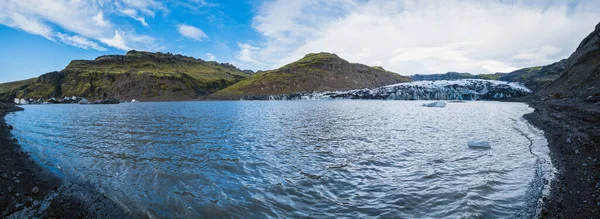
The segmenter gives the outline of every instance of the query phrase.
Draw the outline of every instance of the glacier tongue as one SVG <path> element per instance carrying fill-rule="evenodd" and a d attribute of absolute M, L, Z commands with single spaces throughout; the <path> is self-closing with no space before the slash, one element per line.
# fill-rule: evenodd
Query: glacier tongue
<path fill-rule="evenodd" d="M 420 81 L 390 85 L 372 89 L 365 89 L 342 91 L 316 92 L 304 92 L 281 95 L 249 96 L 242 98 L 248 100 L 320 100 L 343 99 L 372 99 L 395 100 L 497 100 L 515 97 L 523 97 L 533 92 L 522 85 L 515 83 L 490 80 L 474 79 L 463 79 L 465 80 L 441 81 Z"/>

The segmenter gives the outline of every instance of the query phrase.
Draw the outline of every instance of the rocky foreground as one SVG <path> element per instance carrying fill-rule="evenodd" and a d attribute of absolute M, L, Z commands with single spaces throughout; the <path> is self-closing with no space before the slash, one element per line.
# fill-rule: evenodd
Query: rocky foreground
<path fill-rule="evenodd" d="M 545 132 L 554 165 L 558 172 L 555 179 L 552 183 L 550 196 L 544 200 L 544 206 L 542 210 L 542 218 L 600 218 L 600 102 L 586 101 L 582 99 L 561 99 L 563 100 L 530 101 L 529 105 L 534 108 L 534 112 L 525 116 L 528 121 Z"/>
<path fill-rule="evenodd" d="M 28 153 L 24 152 L 10 132 L 14 127 L 6 125 L 4 118 L 6 113 L 22 110 L 14 104 L 0 103 L 0 218 L 30 218 L 34 217 L 51 218 L 124 218 L 128 217 L 125 211 L 119 206 L 101 194 L 94 191 L 93 185 L 65 183 L 53 173 L 36 163 Z"/>

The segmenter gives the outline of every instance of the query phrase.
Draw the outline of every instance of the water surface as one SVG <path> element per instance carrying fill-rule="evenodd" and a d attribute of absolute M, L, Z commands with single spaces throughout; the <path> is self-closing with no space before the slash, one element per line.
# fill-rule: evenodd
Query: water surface
<path fill-rule="evenodd" d="M 223 217 L 266 218 L 328 217 L 459 218 L 526 218 L 535 215 L 541 184 L 540 155 L 531 148 L 546 145 L 532 144 L 532 139 L 543 139 L 540 132 L 529 126 L 520 116 L 531 111 L 525 104 L 488 102 L 451 103 L 445 108 L 424 108 L 419 101 L 325 101 L 243 102 L 201 102 L 147 103 L 108 105 L 25 105 L 25 111 L 9 114 L 6 121 L 16 127 L 13 132 L 25 150 L 31 152 L 34 157 L 69 180 L 89 182 L 140 217 L 145 215 L 172 218 Z M 466 144 L 470 140 L 486 140 L 493 146 L 488 150 L 469 149 Z"/>

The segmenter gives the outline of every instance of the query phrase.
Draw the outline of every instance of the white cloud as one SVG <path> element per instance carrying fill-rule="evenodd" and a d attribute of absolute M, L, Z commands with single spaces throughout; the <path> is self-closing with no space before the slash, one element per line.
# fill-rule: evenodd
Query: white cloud
<path fill-rule="evenodd" d="M 0 23 L 11 27 L 20 29 L 28 33 L 42 36 L 52 41 L 52 29 L 48 26 L 40 21 L 39 19 L 31 17 L 24 16 L 20 14 L 6 11 L 0 11 Z"/>
<path fill-rule="evenodd" d="M 210 53 L 206 53 L 205 56 L 207 57 L 208 61 L 212 61 L 216 60 L 216 56 L 214 54 Z"/>
<path fill-rule="evenodd" d="M 168 12 L 168 10 L 160 1 L 148 0 L 122 0 L 123 4 L 129 7 L 137 10 L 141 12 L 146 15 L 154 17 L 155 15 L 155 11 L 159 11 Z"/>
<path fill-rule="evenodd" d="M 87 38 L 75 35 L 74 36 L 70 36 L 66 34 L 60 33 L 56 33 L 56 37 L 66 44 L 85 49 L 92 49 L 100 51 L 106 51 L 107 49 L 88 39 Z"/>
<path fill-rule="evenodd" d="M 207 34 L 202 30 L 196 27 L 188 25 L 182 24 L 181 24 L 177 26 L 178 32 L 183 36 L 187 38 L 192 39 L 197 41 L 201 41 L 204 39 L 208 38 Z"/>
<path fill-rule="evenodd" d="M 98 12 L 98 14 L 97 15 L 93 17 L 93 19 L 96 23 L 98 26 L 102 27 L 106 27 L 108 24 L 108 22 L 104 20 L 104 17 L 103 12 Z"/>
<path fill-rule="evenodd" d="M 126 42 L 123 36 L 123 33 L 118 31 L 115 31 L 114 36 L 111 38 L 101 38 L 100 41 L 112 47 L 123 50 L 130 50 L 130 49 L 126 44 Z"/>
<path fill-rule="evenodd" d="M 249 63 L 253 66 L 260 67 L 264 67 L 269 65 L 260 62 L 255 59 L 254 57 L 258 56 L 257 53 L 260 49 L 249 44 L 239 43 L 238 44 L 239 49 L 240 47 L 240 51 L 238 54 L 236 58 L 242 62 L 245 63 Z"/>
<path fill-rule="evenodd" d="M 104 1 L 58 0 L 2 0 L 0 4 L 0 23 L 29 33 L 39 35 L 53 41 L 62 41 L 66 44 L 82 48 L 100 49 L 105 47 L 89 44 L 98 41 L 108 46 L 120 49 L 137 49 L 150 50 L 158 47 L 151 36 L 136 35 L 133 29 L 126 27 L 119 27 L 118 23 L 113 23 L 104 16 L 115 10 L 118 5 L 124 5 L 154 17 L 154 10 L 166 10 L 162 4 L 151 0 L 134 1 L 116 0 L 110 4 Z M 133 17 L 145 25 L 145 20 L 140 15 Z M 147 41 L 135 41 L 141 37 L 145 37 Z"/>
<path fill-rule="evenodd" d="M 150 26 L 146 23 L 146 22 L 144 17 L 138 15 L 137 11 L 132 9 L 121 9 L 123 10 L 118 10 L 122 13 L 140 22 L 143 26 L 148 27 Z"/>
<path fill-rule="evenodd" d="M 202 7 L 215 7 L 220 5 L 215 3 L 210 3 L 205 0 L 191 0 L 192 3 L 195 3 Z"/>
<path fill-rule="evenodd" d="M 481 73 L 506 72 L 517 68 L 548 64 L 569 56 L 584 37 L 591 32 L 600 19 L 600 2 L 591 0 L 578 2 L 562 1 L 535 2 L 522 0 L 506 1 L 424 1 L 410 0 L 400 1 L 378 0 L 365 1 L 359 0 L 301 0 L 295 1 L 275 0 L 265 2 L 259 9 L 253 21 L 253 28 L 265 38 L 259 43 L 240 43 L 238 58 L 242 68 L 275 68 L 303 57 L 306 53 L 326 51 L 333 52 L 350 61 L 374 65 L 382 65 L 387 69 L 406 75 L 418 73 L 440 73 L 450 71 Z"/>

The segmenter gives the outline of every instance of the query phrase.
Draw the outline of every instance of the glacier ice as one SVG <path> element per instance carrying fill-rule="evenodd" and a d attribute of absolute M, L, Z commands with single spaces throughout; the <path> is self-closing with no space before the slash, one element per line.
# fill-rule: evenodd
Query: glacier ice
<path fill-rule="evenodd" d="M 449 80 L 436 81 L 418 81 L 391 85 L 370 89 L 363 89 L 340 91 L 314 92 L 301 92 L 289 94 L 277 95 L 263 95 L 247 96 L 241 99 L 250 100 L 327 100 L 350 99 L 368 99 L 391 100 L 495 100 L 526 96 L 533 92 L 519 83 L 490 80 L 476 79 Z"/>

